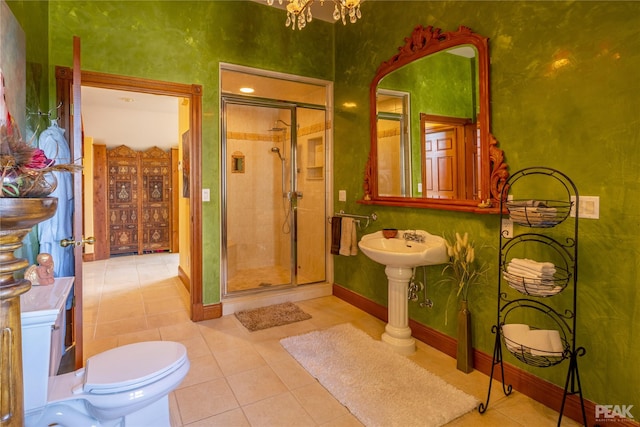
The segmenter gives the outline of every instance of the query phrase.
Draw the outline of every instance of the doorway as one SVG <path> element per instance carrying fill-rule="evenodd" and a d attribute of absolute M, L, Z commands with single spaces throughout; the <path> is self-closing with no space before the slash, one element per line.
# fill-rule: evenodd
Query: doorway
<path fill-rule="evenodd" d="M 267 93 L 261 93 L 259 98 L 225 93 L 225 74 L 223 74 L 221 105 L 222 214 L 222 293 L 224 297 L 292 288 L 302 285 L 325 282 L 327 277 L 326 197 L 327 191 L 326 157 L 329 128 L 323 93 L 320 105 L 288 100 L 284 101 L 266 98 Z M 260 85 L 245 76 L 244 85 Z M 316 85 L 308 85 L 307 90 L 319 90 Z M 279 98 L 287 98 L 287 93 L 280 91 Z M 231 81 L 240 78 L 234 75 Z"/>
<path fill-rule="evenodd" d="M 186 222 L 189 228 L 184 232 L 190 236 L 200 236 L 202 232 L 201 185 L 201 165 L 202 117 L 201 109 L 202 89 L 199 85 L 190 85 L 92 72 L 81 71 L 81 85 L 85 86 L 177 97 L 188 100 L 188 111 L 189 135 L 187 146 L 189 151 L 188 180 L 191 196 L 188 203 L 189 214 L 192 220 Z M 189 253 L 189 266 L 180 266 L 177 273 L 189 291 L 190 297 L 190 314 L 191 320 L 196 321 L 204 320 L 204 314 L 201 286 L 190 286 L 202 283 L 202 248 L 200 239 L 191 238 L 188 245 L 180 250 Z M 64 67 L 56 67 L 57 96 L 57 103 L 62 105 L 60 113 L 60 126 L 70 130 L 70 107 L 73 96 L 71 87 L 72 69 Z M 104 227 L 94 233 L 96 239 L 107 239 L 107 232 Z M 76 302 L 76 309 L 81 310 L 81 302 Z M 106 172 L 94 170 L 94 174 Z"/>

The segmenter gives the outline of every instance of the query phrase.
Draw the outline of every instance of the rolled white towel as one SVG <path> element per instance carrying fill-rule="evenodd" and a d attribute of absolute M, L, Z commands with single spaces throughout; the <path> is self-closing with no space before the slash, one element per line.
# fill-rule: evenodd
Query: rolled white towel
<path fill-rule="evenodd" d="M 503 324 L 502 327 L 502 333 L 505 338 L 505 342 L 509 350 L 516 352 L 521 350 L 521 346 L 526 339 L 526 337 L 530 330 L 529 326 L 525 324 Z"/>
<path fill-rule="evenodd" d="M 555 270 L 551 270 L 543 272 L 538 272 L 534 270 L 523 268 L 509 264 L 507 267 L 507 272 L 514 275 L 519 276 L 526 278 L 539 279 L 545 279 L 550 280 L 554 279 Z"/>

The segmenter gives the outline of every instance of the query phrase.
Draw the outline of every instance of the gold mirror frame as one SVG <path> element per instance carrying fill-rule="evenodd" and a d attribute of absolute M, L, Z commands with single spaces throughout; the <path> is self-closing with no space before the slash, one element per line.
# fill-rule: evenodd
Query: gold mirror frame
<path fill-rule="evenodd" d="M 370 86 L 370 152 L 365 171 L 363 204 L 428 208 L 447 210 L 486 213 L 496 213 L 499 209 L 499 202 L 504 184 L 509 175 L 508 166 L 504 161 L 504 152 L 497 147 L 497 142 L 490 131 L 489 55 L 487 38 L 473 32 L 470 28 L 462 26 L 455 32 L 442 32 L 439 28 L 419 26 L 415 27 L 410 37 L 405 38 L 405 44 L 398 48 L 398 53 L 380 65 Z M 418 59 L 437 52 L 461 45 L 472 45 L 478 52 L 479 103 L 478 126 L 480 135 L 481 159 L 480 165 L 481 171 L 480 189 L 482 195 L 489 195 L 481 200 L 449 199 L 432 199 L 424 197 L 379 196 L 378 185 L 377 121 L 376 100 L 378 83 L 388 74 Z"/>

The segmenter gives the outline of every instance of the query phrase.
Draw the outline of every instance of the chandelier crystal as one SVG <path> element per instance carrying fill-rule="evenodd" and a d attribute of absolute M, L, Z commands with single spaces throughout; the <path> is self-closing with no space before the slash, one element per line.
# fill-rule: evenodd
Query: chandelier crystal
<path fill-rule="evenodd" d="M 290 25 L 293 31 L 296 27 L 300 30 L 304 28 L 308 22 L 311 22 L 313 18 L 312 14 L 311 7 L 315 0 L 286 0 L 287 18 L 285 24 L 288 28 Z M 334 4 L 334 8 L 333 17 L 335 21 L 341 20 L 345 26 L 348 18 L 349 22 L 354 23 L 361 18 L 360 4 L 363 0 L 331 0 Z M 274 0 L 266 0 L 268 5 L 273 5 Z M 283 0 L 278 0 L 279 4 L 283 5 Z M 324 5 L 324 0 L 320 0 L 320 5 Z"/>

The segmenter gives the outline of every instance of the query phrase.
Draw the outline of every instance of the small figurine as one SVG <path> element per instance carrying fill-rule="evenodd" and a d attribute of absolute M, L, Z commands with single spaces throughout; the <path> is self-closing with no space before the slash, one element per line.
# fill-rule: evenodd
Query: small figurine
<path fill-rule="evenodd" d="M 50 285 L 54 283 L 54 264 L 53 257 L 47 253 L 41 253 L 36 258 L 38 265 L 31 265 L 26 271 L 24 277 L 32 283 L 32 285 Z"/>

